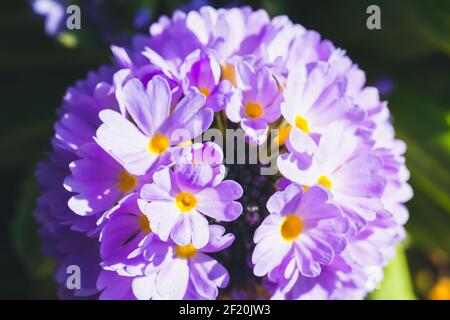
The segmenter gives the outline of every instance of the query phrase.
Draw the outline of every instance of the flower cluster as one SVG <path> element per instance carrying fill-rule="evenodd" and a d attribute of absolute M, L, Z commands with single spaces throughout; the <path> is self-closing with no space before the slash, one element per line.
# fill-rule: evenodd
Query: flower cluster
<path fill-rule="evenodd" d="M 405 144 L 395 138 L 386 102 L 380 101 L 377 89 L 365 86 L 365 75 L 341 50 L 315 32 L 307 30 L 283 16 L 270 19 L 265 11 L 247 8 L 217 9 L 203 7 L 190 13 L 175 12 L 171 18 L 164 16 L 151 26 L 149 35 L 135 37 L 131 47 L 112 46 L 114 64 L 92 73 L 67 91 L 59 115 L 48 161 L 38 164 L 37 175 L 42 192 L 38 199 L 35 215 L 40 223 L 45 252 L 59 261 L 56 277 L 61 286 L 60 297 L 67 298 L 133 299 L 215 299 L 222 296 L 252 298 L 267 296 L 276 299 L 361 299 L 374 288 L 375 282 L 381 278 L 383 268 L 395 253 L 394 245 L 403 238 L 408 213 L 404 204 L 412 195 L 404 159 Z M 224 152 L 219 144 L 195 140 L 211 127 L 242 128 L 248 145 L 258 146 L 265 143 L 284 152 L 276 159 L 280 174 L 273 177 L 250 176 L 247 166 L 224 165 Z M 81 284 L 77 288 L 67 287 L 67 268 L 72 265 L 80 267 Z M 246 266 L 253 270 L 253 276 L 245 273 Z M 233 265 L 239 265 L 239 272 L 233 272 Z"/>

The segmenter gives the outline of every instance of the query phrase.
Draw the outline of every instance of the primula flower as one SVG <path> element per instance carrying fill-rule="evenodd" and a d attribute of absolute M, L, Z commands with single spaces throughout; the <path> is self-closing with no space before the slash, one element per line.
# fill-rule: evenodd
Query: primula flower
<path fill-rule="evenodd" d="M 148 170 L 170 147 L 187 140 L 192 139 L 207 129 L 212 121 L 213 113 L 211 109 L 205 108 L 201 109 L 204 105 L 204 96 L 194 89 L 176 105 L 171 113 L 171 94 L 169 86 L 166 80 L 159 76 L 155 76 L 147 85 L 146 90 L 141 82 L 135 79 L 128 81 L 123 88 L 122 99 L 127 111 L 136 125 L 118 112 L 110 110 L 105 110 L 99 113 L 100 119 L 104 122 L 97 131 L 97 140 L 100 145 L 123 165 L 126 170 L 132 174 L 139 175 L 145 174 Z"/>
<path fill-rule="evenodd" d="M 181 65 L 171 63 L 166 61 L 156 52 L 150 48 L 146 47 L 143 53 L 149 60 L 154 67 L 158 68 L 163 75 L 182 89 L 186 94 L 192 86 L 196 88 L 206 97 L 205 106 L 215 111 L 219 111 L 225 108 L 228 104 L 233 94 L 232 84 L 226 79 L 222 79 L 222 69 L 215 57 L 210 53 L 203 53 L 198 49 L 187 56 Z"/>
<path fill-rule="evenodd" d="M 335 257 L 331 264 L 323 267 L 320 275 L 315 278 L 301 276 L 290 279 L 284 279 L 283 275 L 267 283 L 270 286 L 274 286 L 274 299 L 330 300 L 341 299 L 363 299 L 366 294 L 374 289 L 383 277 L 382 269 L 393 256 L 395 252 L 393 245 L 404 238 L 404 233 L 396 227 L 392 217 L 380 217 L 380 221 L 369 223 L 365 231 L 348 239 L 346 248 L 340 255 Z"/>
<path fill-rule="evenodd" d="M 171 152 L 171 163 L 198 164 L 205 164 L 212 168 L 213 178 L 208 185 L 210 186 L 214 186 L 221 182 L 226 177 L 226 168 L 223 162 L 224 156 L 221 147 L 215 143 L 209 142 L 203 143 L 195 143 L 173 149 Z"/>
<path fill-rule="evenodd" d="M 113 158 L 95 143 L 86 143 L 80 147 L 77 154 L 81 159 L 75 160 L 69 165 L 72 175 L 65 179 L 64 185 L 68 191 L 78 193 L 69 199 L 68 205 L 71 210 L 80 215 L 91 215 L 103 212 L 109 209 L 116 204 L 119 199 L 139 188 L 144 183 L 150 179 L 144 176 L 135 176 L 131 174 L 126 170 Z"/>
<path fill-rule="evenodd" d="M 412 196 L 404 155 L 407 146 L 395 137 L 387 102 L 381 101 L 377 89 L 366 85 L 366 75 L 345 53 L 317 33 L 292 22 L 285 16 L 270 18 L 266 11 L 247 8 L 217 9 L 207 6 L 187 13 L 177 11 L 170 17 L 164 16 L 150 26 L 148 35 L 134 36 L 128 47 L 111 46 L 114 64 L 90 73 L 67 90 L 63 100 L 47 160 L 38 165 L 36 174 L 41 193 L 36 202 L 35 216 L 39 223 L 44 252 L 57 261 L 55 277 L 61 298 L 136 299 L 210 299 L 223 298 L 324 299 L 362 299 L 383 276 L 383 269 L 395 253 L 395 245 L 404 239 L 408 212 L 405 204 Z M 270 149 L 283 148 L 276 165 L 281 175 L 262 176 L 263 163 L 223 163 L 240 149 L 226 144 L 199 141 L 208 128 L 224 130 L 240 126 L 244 129 L 248 144 L 270 142 Z M 82 268 L 82 289 L 67 289 L 67 267 L 75 264 Z M 237 158 L 264 160 L 251 147 Z M 270 129 L 281 129 L 275 137 Z"/>
<path fill-rule="evenodd" d="M 153 183 L 144 185 L 141 192 L 141 198 L 149 203 L 143 209 L 149 219 L 152 230 L 165 242 L 169 237 L 178 245 L 184 246 L 191 243 L 197 248 L 201 248 L 208 243 L 208 222 L 205 215 L 218 221 L 233 221 L 242 213 L 242 205 L 237 201 L 242 195 L 242 188 L 235 181 L 227 180 L 212 184 L 215 178 L 213 169 L 205 163 L 195 164 L 185 164 L 181 163 L 175 165 L 174 169 L 165 168 L 153 173 Z"/>
<path fill-rule="evenodd" d="M 63 0 L 34 0 L 31 2 L 33 11 L 37 14 L 45 17 L 45 30 L 47 34 L 53 36 L 60 32 L 62 28 L 64 20 L 67 3 Z"/>
<path fill-rule="evenodd" d="M 351 100 L 346 94 L 346 81 L 344 77 L 335 78 L 332 66 L 324 62 L 320 62 L 315 65 L 307 67 L 300 65 L 291 70 L 287 78 L 285 93 L 284 92 L 285 99 L 281 106 L 281 112 L 291 128 L 288 141 L 291 152 L 304 153 L 311 155 L 314 151 L 316 147 L 316 140 L 329 124 L 338 120 L 351 120 L 357 117 L 362 117 L 363 113 L 359 109 L 353 105 Z"/>
<path fill-rule="evenodd" d="M 139 194 L 131 194 L 124 198 L 114 207 L 106 213 L 100 234 L 100 254 L 103 260 L 102 265 L 110 268 L 117 267 L 116 264 L 122 265 L 127 265 L 128 260 L 140 255 L 145 249 L 145 245 L 152 241 L 154 234 L 150 226 L 150 223 L 147 217 L 141 210 L 139 206 Z"/>
<path fill-rule="evenodd" d="M 101 123 L 99 116 L 99 112 L 106 109 L 118 110 L 119 108 L 114 88 L 112 84 L 114 73 L 117 68 L 107 67 L 102 67 L 96 72 L 89 72 L 86 80 L 78 81 L 75 86 L 68 89 L 64 97 L 62 107 L 59 113 L 60 118 L 55 125 L 55 135 L 53 140 L 56 146 L 71 152 L 76 152 L 80 146 L 86 143 L 93 142 L 93 137 L 98 127 Z"/>
<path fill-rule="evenodd" d="M 251 259 L 255 265 L 254 270 L 255 275 L 262 276 L 268 273 L 270 279 L 281 273 L 286 278 L 296 278 L 299 274 L 309 277 L 315 277 L 319 275 L 321 270 L 321 265 L 328 265 L 333 261 L 335 254 L 342 252 L 345 247 L 345 235 L 348 226 L 339 207 L 330 201 L 331 195 L 325 188 L 318 186 L 312 186 L 304 193 L 301 185 L 291 184 L 283 191 L 275 193 L 268 201 L 267 206 L 270 214 L 261 224 L 255 233 L 254 239 L 256 246 Z"/>
<path fill-rule="evenodd" d="M 206 98 L 205 106 L 208 107 L 217 112 L 225 108 L 229 103 L 233 93 L 232 84 L 227 80 L 221 80 L 221 75 L 222 73 L 220 64 L 217 61 L 211 54 L 200 55 L 198 50 L 194 55 L 189 56 L 187 60 L 181 67 L 181 82 L 184 82 L 185 91 L 192 87 L 198 88 L 200 92 L 204 94 Z"/>
<path fill-rule="evenodd" d="M 132 285 L 133 291 L 136 297 L 143 300 L 154 299 L 215 299 L 218 294 L 218 287 L 222 288 L 227 286 L 229 281 L 229 275 L 225 268 L 218 262 L 206 254 L 218 252 L 230 246 L 234 240 L 233 234 L 224 234 L 225 231 L 223 227 L 211 225 L 207 231 L 209 234 L 209 243 L 201 249 L 197 248 L 191 243 L 183 246 L 177 245 L 170 242 L 160 242 L 156 241 L 149 245 L 145 253 L 146 259 L 150 262 L 144 272 L 144 276 L 134 278 Z"/>
<path fill-rule="evenodd" d="M 347 128 L 342 122 L 337 122 L 328 128 L 322 135 L 310 165 L 305 168 L 294 153 L 281 155 L 278 160 L 279 169 L 286 177 L 295 182 L 309 187 L 317 183 L 322 185 L 331 191 L 336 202 L 342 207 L 343 211 L 351 217 L 356 228 L 362 228 L 365 221 L 375 219 L 376 212 L 382 209 L 382 204 L 380 199 L 383 194 L 386 183 L 385 178 L 381 175 L 382 161 L 371 150 L 364 145 L 360 137 L 356 136 L 352 128 Z"/>
<path fill-rule="evenodd" d="M 280 115 L 280 110 L 281 94 L 280 96 L 277 82 L 268 68 L 263 68 L 256 73 L 248 63 L 243 62 L 238 64 L 238 94 L 229 105 L 226 111 L 228 117 L 231 121 L 240 123 L 246 134 L 252 142 L 259 144 L 264 142 L 269 128 L 268 124 L 278 119 Z"/>

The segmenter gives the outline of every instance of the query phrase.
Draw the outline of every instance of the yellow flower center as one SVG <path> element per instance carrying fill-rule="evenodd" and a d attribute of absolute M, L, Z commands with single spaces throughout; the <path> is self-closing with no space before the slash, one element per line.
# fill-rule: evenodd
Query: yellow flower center
<path fill-rule="evenodd" d="M 206 98 L 208 98 L 210 94 L 210 90 L 209 89 L 204 87 L 200 87 L 199 90 L 200 92 L 206 96 Z"/>
<path fill-rule="evenodd" d="M 129 173 L 125 171 L 124 171 L 119 174 L 118 185 L 119 190 L 125 193 L 132 191 L 136 186 L 138 182 L 137 178 Z"/>
<path fill-rule="evenodd" d="M 296 215 L 288 215 L 283 218 L 283 220 L 280 229 L 281 234 L 284 240 L 289 241 L 295 240 L 301 233 L 304 229 L 304 225 L 301 219 Z"/>
<path fill-rule="evenodd" d="M 181 192 L 175 197 L 175 202 L 177 206 L 181 212 L 187 212 L 191 210 L 196 207 L 197 203 L 197 199 L 191 193 L 185 192 Z"/>
<path fill-rule="evenodd" d="M 263 110 L 262 106 L 258 103 L 253 102 L 249 102 L 245 105 L 244 112 L 249 118 L 256 119 L 262 116 L 263 112 Z"/>
<path fill-rule="evenodd" d="M 295 119 L 295 123 L 296 127 L 303 131 L 303 132 L 307 133 L 311 132 L 310 131 L 309 125 L 306 119 L 299 115 L 297 115 Z"/>
<path fill-rule="evenodd" d="M 332 183 L 327 176 L 323 176 L 319 177 L 319 178 L 317 182 L 325 187 L 330 190 L 331 190 L 332 186 Z"/>
<path fill-rule="evenodd" d="M 233 65 L 227 64 L 222 64 L 221 67 L 221 72 L 222 70 L 221 76 L 221 80 L 228 80 L 234 87 L 238 86 L 236 84 L 236 73 L 235 68 Z"/>
<path fill-rule="evenodd" d="M 197 252 L 197 249 L 191 244 L 184 246 L 180 246 L 176 245 L 175 251 L 179 258 L 183 259 L 187 259 L 191 258 L 195 256 Z"/>
<path fill-rule="evenodd" d="M 279 129 L 279 132 L 277 137 L 277 141 L 279 145 L 284 145 L 290 133 L 292 127 L 289 125 L 285 127 Z"/>
<path fill-rule="evenodd" d="M 303 187 L 303 191 L 306 192 L 310 187 L 306 185 L 301 186 Z"/>
<path fill-rule="evenodd" d="M 155 134 L 151 139 L 148 145 L 148 150 L 152 153 L 159 155 L 163 153 L 170 145 L 169 139 L 167 136 L 160 134 Z"/>
<path fill-rule="evenodd" d="M 152 232 L 149 221 L 146 215 L 142 214 L 141 214 L 138 219 L 140 230 L 146 234 L 148 234 Z"/>

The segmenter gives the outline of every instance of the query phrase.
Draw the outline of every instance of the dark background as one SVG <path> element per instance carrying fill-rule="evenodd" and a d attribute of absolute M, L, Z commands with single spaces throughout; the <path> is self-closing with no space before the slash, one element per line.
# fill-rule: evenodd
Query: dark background
<path fill-rule="evenodd" d="M 432 289 L 439 281 L 449 276 L 450 230 L 450 24 L 450 1 L 402 1 L 398 0 L 374 1 L 356 0 L 326 1 L 208 1 L 216 7 L 247 3 L 254 8 L 265 8 L 272 15 L 287 14 L 293 21 L 320 32 L 324 38 L 332 40 L 336 46 L 346 49 L 350 57 L 366 72 L 369 85 L 391 86 L 384 96 L 389 102 L 398 136 L 408 143 L 407 163 L 410 170 L 415 196 L 409 203 L 410 219 L 407 225 L 408 239 L 399 250 L 398 257 L 389 268 L 385 281 L 372 298 L 429 298 Z M 194 8 L 205 1 L 71 1 L 81 5 L 82 15 L 82 29 L 68 35 L 78 43 L 70 47 L 64 37 L 53 37 L 45 34 L 43 19 L 34 15 L 27 1 L 3 1 L 0 13 L 0 100 L 1 106 L 0 129 L 0 193 L 1 197 L 0 228 L 0 298 L 55 298 L 55 288 L 51 278 L 53 262 L 42 256 L 32 214 L 36 192 L 33 174 L 38 161 L 44 159 L 53 131 L 52 124 L 56 119 L 56 111 L 67 87 L 85 76 L 88 71 L 111 61 L 108 43 L 122 41 L 123 37 L 134 32 L 133 20 L 137 9 L 147 8 L 155 19 L 162 14 L 169 14 L 176 8 Z M 381 7 L 381 30 L 367 30 L 366 25 L 366 9 L 372 3 Z"/>

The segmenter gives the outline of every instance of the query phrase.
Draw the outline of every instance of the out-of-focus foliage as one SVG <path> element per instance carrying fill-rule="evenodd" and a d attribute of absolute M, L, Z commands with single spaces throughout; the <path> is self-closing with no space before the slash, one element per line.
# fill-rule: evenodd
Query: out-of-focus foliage
<path fill-rule="evenodd" d="M 383 300 L 410 300 L 415 298 L 406 256 L 402 246 L 398 246 L 397 250 L 397 254 L 395 258 L 391 260 L 389 264 L 385 269 L 384 279 L 378 285 L 369 298 L 376 300 L 380 299 Z"/>
<path fill-rule="evenodd" d="M 2 72 L 2 96 L 3 114 L 0 120 L 0 170 L 3 182 L 0 186 L 3 209 L 0 227 L 0 275 L 0 296 L 11 298 L 40 298 L 52 296 L 54 288 L 48 279 L 51 267 L 50 262 L 42 257 L 34 223 L 31 216 L 35 195 L 32 173 L 36 162 L 43 158 L 50 139 L 55 113 L 65 89 L 90 70 L 110 61 L 108 43 L 122 41 L 130 34 L 147 29 L 136 22 L 146 23 L 177 8 L 188 10 L 209 2 L 216 7 L 243 4 L 266 8 L 271 15 L 286 14 L 294 21 L 320 31 L 322 35 L 348 51 L 349 56 L 367 72 L 368 83 L 372 85 L 382 78 L 390 79 L 394 85 L 392 92 L 384 97 L 388 99 L 398 136 L 408 144 L 407 160 L 415 195 L 409 203 L 408 243 L 387 268 L 385 279 L 380 288 L 370 296 L 374 299 L 392 299 L 429 298 L 436 283 L 450 274 L 450 46 L 450 0 L 432 1 L 415 0 L 405 1 L 380 0 L 304 1 L 259 0 L 247 1 L 181 1 L 143 0 L 137 1 L 111 0 L 105 1 L 70 1 L 80 4 L 82 12 L 82 29 L 61 34 L 54 39 L 44 35 L 42 20 L 34 16 L 25 1 L 5 1 L 6 9 L 0 13 L 0 35 L 9 46 L 0 52 L 0 64 Z M 367 30 L 366 25 L 366 7 L 375 3 L 381 7 L 382 30 Z M 137 18 L 140 11 L 144 18 Z"/>
<path fill-rule="evenodd" d="M 41 246 L 40 239 L 36 231 L 37 227 L 37 223 L 34 219 L 30 219 L 30 214 L 34 209 L 34 205 L 38 193 L 36 189 L 36 183 L 34 178 L 31 176 L 24 181 L 20 191 L 21 196 L 17 204 L 17 210 L 11 226 L 13 247 L 20 262 L 24 264 L 31 277 L 33 286 L 33 293 L 40 298 L 45 298 L 54 297 L 56 290 L 56 285 L 51 279 L 55 264 L 52 260 L 41 253 Z"/>

